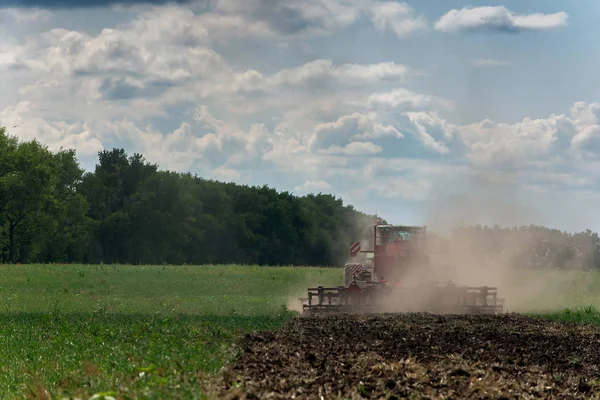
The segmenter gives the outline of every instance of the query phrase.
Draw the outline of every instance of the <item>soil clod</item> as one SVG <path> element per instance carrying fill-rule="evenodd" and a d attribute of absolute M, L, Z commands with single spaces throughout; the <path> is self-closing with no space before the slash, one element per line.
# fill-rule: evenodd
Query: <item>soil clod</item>
<path fill-rule="evenodd" d="M 600 327 L 547 321 L 514 314 L 495 315 L 446 315 L 442 317 L 425 314 L 380 315 L 337 315 L 301 317 L 291 320 L 280 331 L 251 334 L 243 340 L 241 357 L 224 372 L 218 395 L 223 398 L 320 399 L 409 398 L 465 398 L 469 399 L 534 398 L 600 398 Z"/>

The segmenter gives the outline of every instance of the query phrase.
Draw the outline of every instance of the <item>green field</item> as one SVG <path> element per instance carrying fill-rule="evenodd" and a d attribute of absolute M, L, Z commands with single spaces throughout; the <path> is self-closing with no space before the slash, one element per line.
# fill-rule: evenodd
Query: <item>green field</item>
<path fill-rule="evenodd" d="M 285 312 L 289 295 L 298 297 L 310 283 L 339 284 L 342 276 L 339 269 L 294 268 L 264 268 L 252 266 L 96 266 L 15 265 L 0 267 L 0 369 L 0 393 L 20 397 L 47 392 L 54 398 L 86 398 L 98 392 L 114 392 L 122 397 L 167 398 L 201 398 L 198 389 L 208 374 L 216 372 L 233 354 L 230 346 L 237 335 L 249 331 L 277 327 L 293 314 Z"/>
<path fill-rule="evenodd" d="M 333 269 L 238 266 L 112 266 L 0 265 L 0 392 L 3 398 L 43 397 L 46 392 L 53 398 L 88 398 L 96 393 L 107 392 L 118 398 L 201 398 L 200 388 L 206 380 L 235 355 L 235 347 L 230 346 L 239 335 L 254 330 L 275 328 L 294 315 L 286 310 L 289 299 L 294 303 L 310 284 L 338 285 L 342 283 L 341 269 Z M 566 272 L 553 274 L 548 281 L 560 288 L 538 302 L 552 305 L 558 310 L 568 306 L 574 311 L 555 313 L 548 317 L 583 322 L 598 322 L 598 314 L 592 309 L 585 311 L 583 307 L 600 305 L 600 274 Z"/>

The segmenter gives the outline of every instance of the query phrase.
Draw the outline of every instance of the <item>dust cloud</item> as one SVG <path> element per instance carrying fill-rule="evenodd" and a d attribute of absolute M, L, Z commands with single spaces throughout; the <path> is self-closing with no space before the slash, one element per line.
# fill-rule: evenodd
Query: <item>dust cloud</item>
<path fill-rule="evenodd" d="M 498 288 L 498 296 L 505 299 L 505 311 L 525 312 L 546 311 L 544 303 L 541 299 L 556 299 L 561 293 L 562 283 L 546 270 L 534 270 L 528 266 L 519 257 L 527 243 L 523 243 L 524 235 L 516 229 L 506 230 L 502 236 L 501 252 L 487 253 L 483 245 L 485 238 L 466 235 L 452 234 L 451 230 L 462 227 L 478 225 L 492 227 L 509 228 L 532 225 L 546 225 L 546 218 L 540 210 L 525 205 L 524 194 L 521 189 L 520 178 L 518 172 L 491 172 L 471 167 L 462 179 L 450 190 L 440 190 L 428 201 L 426 222 L 429 231 L 440 235 L 441 239 L 437 242 L 433 239 L 429 246 L 431 263 L 433 269 L 430 273 L 433 279 L 441 281 L 450 281 L 460 286 L 489 286 Z"/>
<path fill-rule="evenodd" d="M 552 311 L 560 302 L 560 296 L 564 294 L 566 286 L 571 294 L 579 288 L 573 288 L 574 281 L 566 281 L 568 275 L 542 267 L 537 269 L 527 264 L 523 249 L 531 248 L 532 234 L 515 228 L 532 225 L 547 226 L 548 221 L 542 210 L 527 204 L 532 202 L 520 181 L 520 175 L 514 171 L 490 171 L 470 167 L 462 176 L 454 179 L 451 186 L 446 182 L 437 186 L 437 190 L 426 202 L 426 210 L 422 225 L 427 225 L 428 236 L 427 251 L 429 258 L 429 266 L 416 263 L 404 273 L 401 279 L 402 290 L 393 290 L 390 295 L 380 297 L 382 306 L 375 311 L 429 311 L 439 294 L 431 284 L 446 285 L 449 281 L 459 287 L 464 286 L 478 287 L 482 286 L 495 287 L 499 298 L 504 300 L 503 312 L 537 312 Z M 458 234 L 455 230 L 475 225 L 504 228 L 500 243 L 495 243 L 494 249 L 486 249 L 487 238 L 481 236 L 486 232 L 470 230 Z M 306 297 L 306 288 L 328 284 L 313 277 L 295 296 L 289 296 L 288 308 L 302 312 L 299 297 Z M 453 303 L 452 293 L 448 292 L 447 303 Z M 584 265 L 572 265 L 577 269 L 586 269 Z M 374 221 L 362 221 L 366 226 Z M 344 271 L 340 268 L 340 278 Z"/>

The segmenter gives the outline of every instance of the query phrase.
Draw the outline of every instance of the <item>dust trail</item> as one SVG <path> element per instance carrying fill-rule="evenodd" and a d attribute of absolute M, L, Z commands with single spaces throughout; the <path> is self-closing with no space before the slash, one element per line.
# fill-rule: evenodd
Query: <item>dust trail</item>
<path fill-rule="evenodd" d="M 544 271 L 527 271 L 528 267 L 520 256 L 529 243 L 523 241 L 529 237 L 527 233 L 516 229 L 504 232 L 501 243 L 495 243 L 496 247 L 502 249 L 500 253 L 488 251 L 484 246 L 486 238 L 478 236 L 473 230 L 462 234 L 451 231 L 462 226 L 485 225 L 506 228 L 531 225 L 546 225 L 544 215 L 539 212 L 524 205 L 519 174 L 516 170 L 505 172 L 493 172 L 471 166 L 464 178 L 454 186 L 453 190 L 440 191 L 429 201 L 428 208 L 427 225 L 434 231 L 438 231 L 446 237 L 440 241 L 441 246 L 431 246 L 431 260 L 435 270 L 433 276 L 440 280 L 451 280 L 458 285 L 480 286 L 484 285 L 498 287 L 499 295 L 507 300 L 505 304 L 509 311 L 534 311 L 533 303 L 542 296 L 558 295 L 561 286 Z"/>
<path fill-rule="evenodd" d="M 562 295 L 570 282 L 561 281 L 561 275 L 555 273 L 546 266 L 535 268 L 529 264 L 529 252 L 540 239 L 536 233 L 526 229 L 512 229 L 530 225 L 547 226 L 546 215 L 527 204 L 527 191 L 523 190 L 520 175 L 516 169 L 505 171 L 492 171 L 470 165 L 465 174 L 455 179 L 450 187 L 446 181 L 445 186 L 439 185 L 437 191 L 426 203 L 427 212 L 422 224 L 427 225 L 429 246 L 430 268 L 420 265 L 402 279 L 402 286 L 419 288 L 424 281 L 452 282 L 459 286 L 481 286 L 498 287 L 498 296 L 505 299 L 505 312 L 549 311 L 547 300 L 554 301 Z M 423 311 L 432 298 L 430 291 L 418 289 L 406 297 L 394 295 L 384 301 L 396 311 L 406 311 L 405 302 L 411 302 L 410 311 Z M 505 228 L 489 249 L 490 240 L 484 236 L 486 230 L 469 229 L 461 230 L 460 227 L 470 227 L 478 225 Z M 565 266 L 584 270 L 587 262 L 583 256 L 576 264 Z M 306 291 L 292 298 L 299 311 L 297 298 L 306 296 Z M 583 253 L 594 251 L 591 242 L 587 248 L 581 245 Z M 312 282 L 303 288 L 321 285 L 325 282 Z M 389 221 L 398 224 L 402 221 Z M 340 276 L 344 272 L 340 267 Z"/>
<path fill-rule="evenodd" d="M 434 293 L 422 285 L 435 281 L 443 284 L 450 281 L 459 286 L 485 286 L 498 288 L 498 297 L 506 299 L 504 311 L 515 312 L 550 311 L 547 300 L 554 301 L 561 296 L 567 283 L 546 266 L 535 267 L 529 264 L 531 251 L 540 240 L 538 233 L 527 228 L 513 228 L 532 225 L 546 226 L 545 214 L 526 206 L 526 192 L 522 191 L 519 174 L 515 170 L 498 172 L 472 166 L 465 175 L 452 182 L 453 186 L 442 189 L 441 184 L 436 194 L 430 198 L 427 204 L 427 215 L 423 222 L 428 226 L 428 251 L 430 266 L 418 264 L 400 280 L 402 287 L 415 290 L 393 292 L 383 301 L 394 311 L 427 311 L 433 300 Z M 478 225 L 504 228 L 494 243 L 485 235 L 489 230 L 472 228 Z M 587 262 L 584 257 L 569 267 L 585 269 Z M 587 249 L 584 242 L 582 249 L 584 253 L 593 251 L 591 242 Z M 447 301 L 454 302 L 451 294 Z M 383 306 L 380 311 L 391 310 Z M 467 226 L 471 229 L 459 229 Z"/>
<path fill-rule="evenodd" d="M 522 193 L 519 174 L 515 171 L 503 172 L 494 172 L 472 167 L 468 173 L 452 182 L 452 186 L 440 186 L 435 195 L 430 198 L 427 205 L 427 215 L 423 222 L 428 228 L 428 253 L 431 266 L 415 264 L 415 268 L 401 278 L 401 286 L 409 288 L 419 288 L 405 295 L 398 291 L 382 301 L 387 304 L 378 311 L 427 311 L 433 295 L 421 285 L 429 281 L 452 282 L 458 286 L 485 286 L 498 288 L 498 296 L 505 299 L 505 312 L 550 311 L 545 300 L 555 300 L 564 293 L 567 282 L 560 279 L 561 275 L 548 270 L 549 266 L 541 266 L 537 269 L 528 264 L 530 252 L 535 242 L 540 240 L 532 230 L 511 228 L 531 225 L 546 226 L 545 214 L 526 206 L 526 193 Z M 504 229 L 489 249 L 490 239 L 483 236 L 487 231 L 483 229 L 459 229 L 478 225 L 497 226 Z M 295 297 L 290 305 L 300 311 L 297 299 L 306 295 L 306 291 Z M 307 283 L 304 287 L 323 285 L 323 281 Z M 575 264 L 567 267 L 585 269 L 585 265 Z M 584 243 L 583 252 L 593 252 L 593 246 L 586 249 Z M 340 268 L 340 276 L 344 271 Z M 389 221 L 397 224 L 401 222 Z"/>

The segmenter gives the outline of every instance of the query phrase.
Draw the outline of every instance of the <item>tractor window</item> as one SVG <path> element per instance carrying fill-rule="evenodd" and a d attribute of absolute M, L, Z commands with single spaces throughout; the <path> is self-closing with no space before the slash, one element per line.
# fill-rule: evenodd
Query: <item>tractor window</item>
<path fill-rule="evenodd" d="M 392 232 L 388 229 L 381 227 L 382 228 L 377 228 L 377 232 L 376 245 L 381 245 L 386 244 L 388 243 L 390 239 L 390 235 Z"/>
<path fill-rule="evenodd" d="M 409 240 L 411 236 L 411 234 L 407 232 L 401 231 L 396 231 L 394 235 L 394 240 L 403 240 L 401 241 Z"/>

